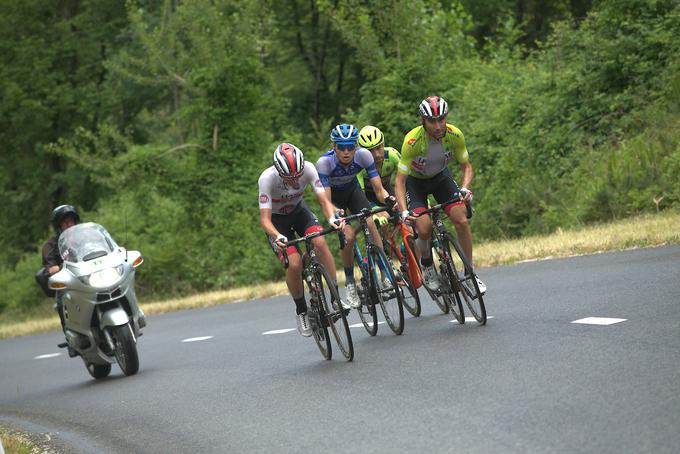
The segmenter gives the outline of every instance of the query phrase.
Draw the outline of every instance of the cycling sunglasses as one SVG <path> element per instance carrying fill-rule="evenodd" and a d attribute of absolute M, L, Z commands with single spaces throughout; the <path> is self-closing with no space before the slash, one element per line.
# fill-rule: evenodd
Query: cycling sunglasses
<path fill-rule="evenodd" d="M 338 144 L 340 143 L 336 144 L 338 150 L 341 151 L 352 151 L 356 149 L 356 144 Z"/>

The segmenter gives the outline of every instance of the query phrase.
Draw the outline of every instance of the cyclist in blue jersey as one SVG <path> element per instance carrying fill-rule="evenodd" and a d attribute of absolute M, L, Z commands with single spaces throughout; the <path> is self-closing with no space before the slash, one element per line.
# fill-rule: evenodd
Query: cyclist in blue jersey
<path fill-rule="evenodd" d="M 337 208 L 355 213 L 371 206 L 357 179 L 357 174 L 365 169 L 370 183 L 374 189 L 377 199 L 392 209 L 396 209 L 396 199 L 386 191 L 377 172 L 372 154 L 364 148 L 357 147 L 359 132 L 357 128 L 350 124 L 339 124 L 332 129 L 330 137 L 334 148 L 325 153 L 317 162 L 317 168 L 320 180 L 332 202 Z M 353 262 L 353 251 L 351 247 L 345 247 L 341 253 L 346 279 L 347 301 L 351 307 L 356 308 L 360 307 L 361 303 L 357 293 L 354 277 Z M 368 224 L 373 240 L 382 249 L 382 242 L 374 222 L 369 217 Z M 346 242 L 351 245 L 354 241 L 355 235 L 353 228 L 347 224 L 345 228 Z"/>

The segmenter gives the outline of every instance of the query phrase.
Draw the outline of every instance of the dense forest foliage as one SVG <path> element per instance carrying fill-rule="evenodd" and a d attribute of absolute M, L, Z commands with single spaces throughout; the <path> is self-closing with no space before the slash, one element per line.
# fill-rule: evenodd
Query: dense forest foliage
<path fill-rule="evenodd" d="M 99 0 L 0 0 L 0 196 L 3 204 L 0 219 L 0 311 L 45 302 L 32 276 L 40 266 L 39 246 L 50 236 L 49 215 L 54 207 L 67 202 L 78 207 L 84 219 L 102 223 L 122 245 L 143 251 L 146 261 L 139 274 L 139 291 L 148 298 L 223 288 L 282 278 L 283 272 L 268 248 L 258 222 L 257 180 L 279 142 L 289 141 L 299 146 L 313 162 L 329 147 L 329 128 L 339 122 L 377 125 L 386 135 L 388 145 L 399 148 L 405 133 L 418 124 L 417 105 L 426 95 L 441 94 L 450 104 L 449 121 L 464 131 L 475 172 L 474 241 L 524 235 L 680 206 L 680 2 L 676 0 L 306 0 L 130 0 L 126 2 Z"/>

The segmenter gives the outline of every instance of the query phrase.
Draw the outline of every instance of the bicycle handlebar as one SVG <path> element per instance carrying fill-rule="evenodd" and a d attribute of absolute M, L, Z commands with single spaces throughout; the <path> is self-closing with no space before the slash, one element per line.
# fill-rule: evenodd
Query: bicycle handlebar
<path fill-rule="evenodd" d="M 373 209 L 364 208 L 357 213 L 349 216 L 342 218 L 348 223 L 353 220 L 362 218 L 366 218 L 375 214 L 387 211 L 389 211 L 389 207 L 377 207 Z"/>
<path fill-rule="evenodd" d="M 327 228 L 317 232 L 313 232 L 306 235 L 287 242 L 285 244 L 286 247 L 295 245 L 300 243 L 305 242 L 319 236 L 323 236 L 333 232 L 342 232 L 338 230 L 331 226 Z"/>
<path fill-rule="evenodd" d="M 462 200 L 460 193 L 453 198 L 445 202 L 436 205 L 431 207 L 424 211 L 423 211 L 414 217 L 418 217 L 429 214 L 442 209 L 451 204 L 459 202 Z M 467 211 L 467 219 L 471 218 L 472 214 L 472 209 L 471 204 L 466 202 L 465 204 Z"/>

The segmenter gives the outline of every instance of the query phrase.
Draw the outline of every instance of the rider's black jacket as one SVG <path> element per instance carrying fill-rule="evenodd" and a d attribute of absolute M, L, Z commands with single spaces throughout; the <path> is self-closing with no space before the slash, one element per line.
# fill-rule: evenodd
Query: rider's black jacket
<path fill-rule="evenodd" d="M 58 235 L 51 238 L 43 245 L 42 252 L 42 263 L 46 270 L 47 269 L 55 265 L 62 266 L 63 260 L 59 254 L 58 243 Z"/>

